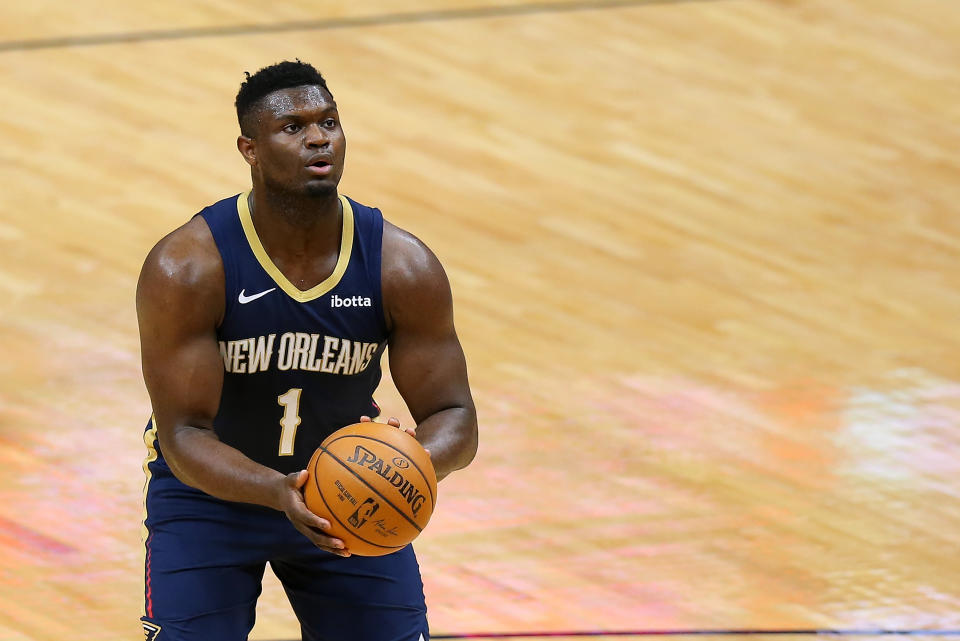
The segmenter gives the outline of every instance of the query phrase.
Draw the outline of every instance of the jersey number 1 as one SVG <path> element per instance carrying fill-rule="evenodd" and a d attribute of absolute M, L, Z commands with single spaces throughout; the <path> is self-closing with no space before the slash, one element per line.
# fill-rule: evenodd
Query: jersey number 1
<path fill-rule="evenodd" d="M 284 409 L 284 413 L 280 421 L 281 431 L 279 450 L 279 456 L 289 456 L 293 454 L 296 430 L 301 421 L 299 414 L 299 407 L 300 397 L 302 390 L 301 388 L 292 388 L 278 397 L 278 402 Z"/>

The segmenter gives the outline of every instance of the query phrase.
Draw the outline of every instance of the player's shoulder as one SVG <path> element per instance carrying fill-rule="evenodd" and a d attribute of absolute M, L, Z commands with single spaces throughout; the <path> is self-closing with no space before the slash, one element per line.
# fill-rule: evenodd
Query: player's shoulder
<path fill-rule="evenodd" d="M 222 260 L 210 229 L 203 217 L 197 215 L 159 240 L 148 254 L 144 264 L 143 272 L 151 274 L 173 284 L 191 285 L 223 273 Z"/>
<path fill-rule="evenodd" d="M 399 306 L 420 306 L 436 301 L 446 301 L 450 296 L 450 284 L 440 261 L 430 248 L 421 240 L 406 230 L 384 219 L 383 224 L 383 249 L 381 261 L 382 281 L 384 300 L 389 310 Z"/>
<path fill-rule="evenodd" d="M 423 241 L 413 234 L 384 219 L 383 228 L 382 270 L 385 286 L 390 281 L 400 284 L 414 285 L 425 280 L 429 281 L 438 279 L 446 280 L 442 266 L 436 255 Z"/>
<path fill-rule="evenodd" d="M 222 323 L 225 306 L 224 295 L 225 281 L 223 264 L 212 233 L 203 217 L 198 215 L 165 236 L 151 249 L 146 258 L 137 285 L 136 302 L 142 328 L 156 328 L 159 324 L 171 328 L 194 328 L 205 331 Z"/>

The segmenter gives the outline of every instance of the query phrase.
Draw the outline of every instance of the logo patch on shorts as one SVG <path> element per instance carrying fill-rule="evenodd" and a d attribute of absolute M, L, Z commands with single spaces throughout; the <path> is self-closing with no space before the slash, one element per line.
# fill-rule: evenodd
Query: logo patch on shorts
<path fill-rule="evenodd" d="M 141 621 L 143 626 L 144 636 L 145 641 L 155 641 L 158 635 L 161 630 L 161 626 L 147 621 Z"/>

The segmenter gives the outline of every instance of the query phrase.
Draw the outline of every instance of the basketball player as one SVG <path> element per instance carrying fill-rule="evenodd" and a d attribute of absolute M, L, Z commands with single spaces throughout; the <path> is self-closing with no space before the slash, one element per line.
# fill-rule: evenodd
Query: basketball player
<path fill-rule="evenodd" d="M 249 75 L 237 94 L 238 149 L 251 168 L 252 190 L 211 205 L 159 242 L 146 259 L 136 291 L 144 376 L 154 412 L 144 437 L 148 448 L 146 501 L 145 614 L 141 621 L 148 641 L 241 641 L 254 626 L 254 610 L 267 561 L 282 583 L 308 641 L 416 641 L 429 638 L 422 584 L 412 547 L 381 557 L 356 557 L 328 532 L 330 523 L 307 510 L 300 490 L 306 479 L 305 464 L 322 439 L 340 427 L 380 413 L 372 397 L 380 379 L 380 356 L 388 345 L 392 376 L 417 424 L 415 435 L 430 452 L 439 479 L 469 464 L 477 449 L 477 423 L 462 350 L 454 329 L 450 285 L 436 256 L 415 237 L 383 220 L 381 212 L 337 194 L 345 157 L 345 138 L 334 98 L 316 69 L 300 61 L 279 63 Z"/>

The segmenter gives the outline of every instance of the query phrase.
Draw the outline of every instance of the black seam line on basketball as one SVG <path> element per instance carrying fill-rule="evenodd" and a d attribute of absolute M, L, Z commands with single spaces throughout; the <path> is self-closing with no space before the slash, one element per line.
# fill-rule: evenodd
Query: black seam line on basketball
<path fill-rule="evenodd" d="M 399 514 L 418 530 L 418 532 L 422 532 L 422 528 L 417 523 L 411 519 L 401 510 L 362 477 L 348 467 L 346 463 L 342 461 L 325 447 L 321 445 L 321 450 L 329 455 L 332 459 L 336 461 L 365 485 L 372 491 L 379 496 Z"/>
<path fill-rule="evenodd" d="M 350 434 L 344 436 L 338 437 L 328 444 L 331 445 L 340 439 L 354 437 L 368 439 L 382 444 L 394 450 L 412 465 L 414 466 L 426 484 L 431 500 L 431 505 L 432 509 L 435 507 L 436 501 L 432 490 L 422 469 L 404 452 L 388 442 L 367 435 L 359 434 Z"/>
<path fill-rule="evenodd" d="M 319 485 L 317 484 L 318 493 L 328 510 L 329 514 L 349 533 L 367 544 L 384 549 L 397 550 L 403 548 L 406 544 L 398 546 L 392 546 L 384 545 L 368 540 L 354 531 L 337 516 L 319 488 Z M 321 446 L 322 454 L 326 453 L 333 459 L 338 461 L 337 457 L 325 450 Z M 314 477 L 316 480 L 316 473 Z"/>
<path fill-rule="evenodd" d="M 432 10 L 417 12 L 378 14 L 365 16 L 258 24 L 249 24 L 158 30 L 152 30 L 34 39 L 0 42 L 0 53 L 6 52 L 95 46 L 127 43 L 269 34 L 300 31 L 315 31 L 491 18 L 638 7 L 652 5 L 718 2 L 723 0 L 594 0 L 575 2 L 544 2 L 505 6 L 481 6 L 447 10 Z"/>

